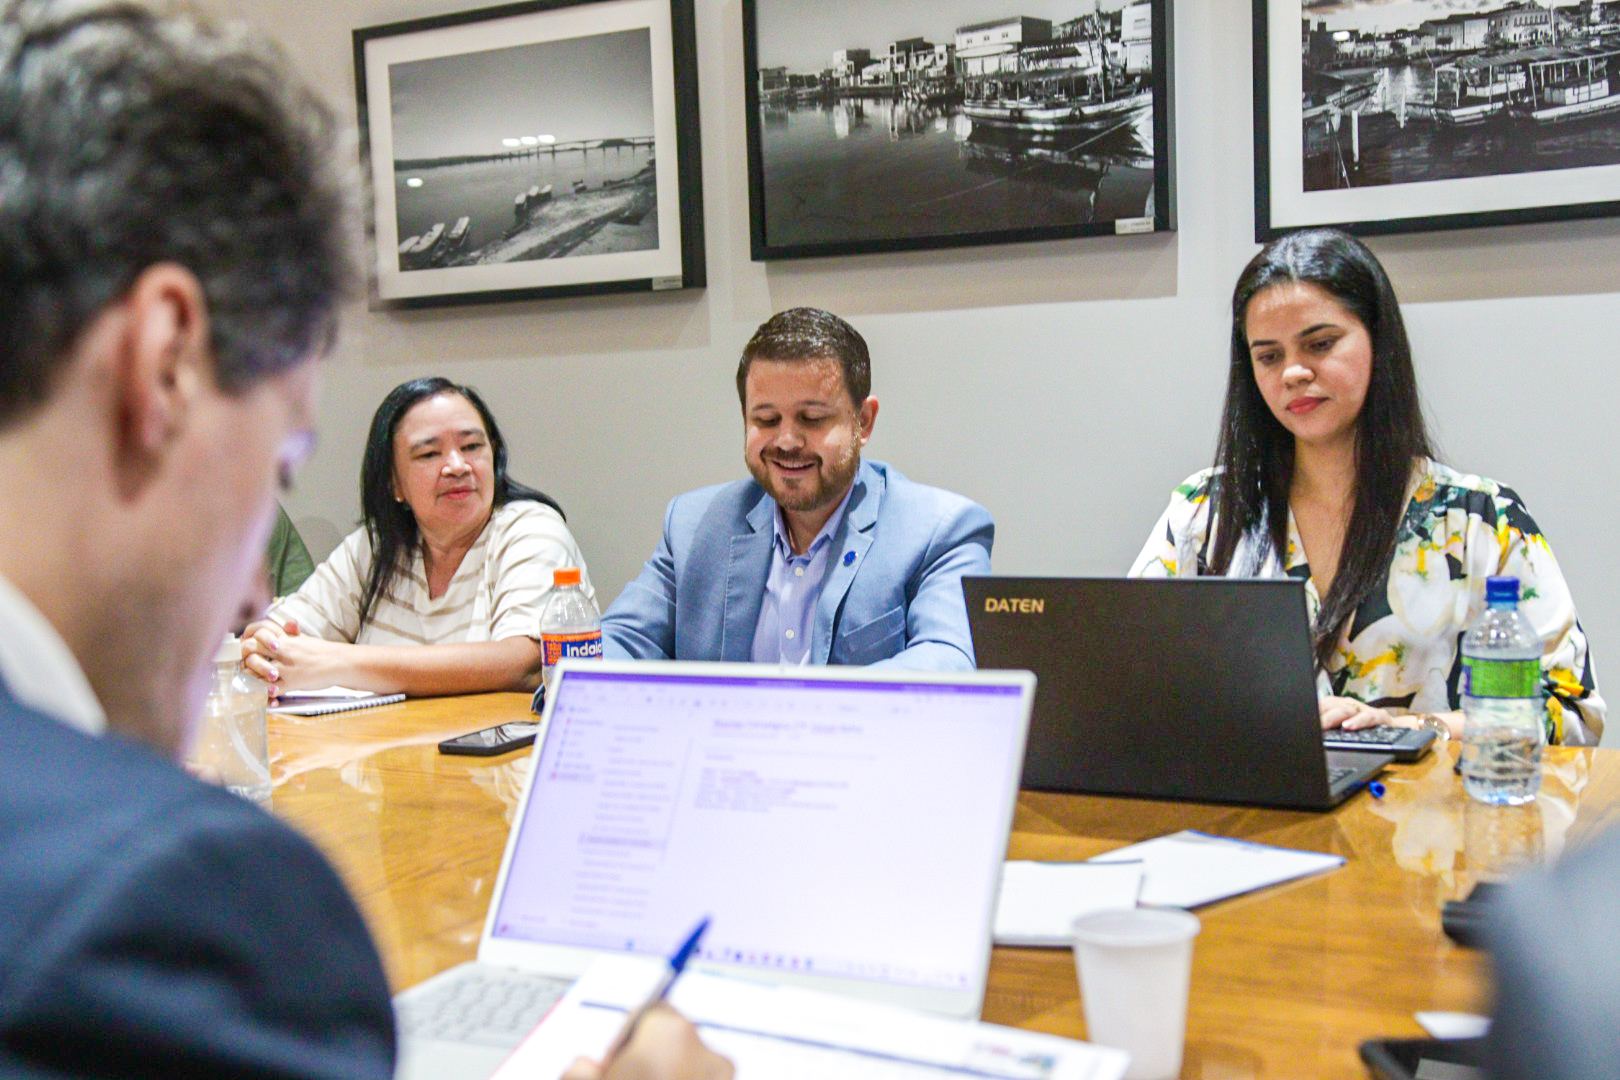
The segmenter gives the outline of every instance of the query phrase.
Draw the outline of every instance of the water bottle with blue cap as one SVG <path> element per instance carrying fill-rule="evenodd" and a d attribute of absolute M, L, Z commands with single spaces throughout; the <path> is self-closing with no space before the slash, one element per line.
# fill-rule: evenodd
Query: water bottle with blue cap
<path fill-rule="evenodd" d="M 1543 651 L 1541 639 L 1519 608 L 1520 583 L 1516 577 L 1491 577 L 1486 580 L 1486 609 L 1466 633 L 1462 643 L 1461 697 L 1465 720 L 1460 762 L 1466 792 L 1483 803 L 1518 805 L 1534 800 L 1539 790 L 1545 726 L 1544 700 L 1540 662 Z"/>

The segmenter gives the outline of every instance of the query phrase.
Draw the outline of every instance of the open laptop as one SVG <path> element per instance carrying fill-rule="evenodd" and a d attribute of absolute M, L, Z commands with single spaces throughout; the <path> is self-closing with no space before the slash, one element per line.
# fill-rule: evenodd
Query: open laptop
<path fill-rule="evenodd" d="M 892 1002 L 950 1015 L 977 1016 L 985 989 L 996 892 L 1014 810 L 1035 681 L 1028 672 L 921 673 L 895 670 L 665 662 L 567 661 L 550 691 L 532 757 L 532 777 L 517 809 L 474 963 L 460 965 L 398 995 L 402 1079 L 486 1077 L 592 960 L 606 951 L 668 955 L 705 914 L 713 920 L 694 961 L 697 966 Z"/>
<path fill-rule="evenodd" d="M 1303 582 L 1292 579 L 1098 579 L 966 577 L 963 582 L 977 662 L 984 668 L 1027 667 L 1040 678 L 1041 693 L 1030 728 L 1023 783 L 1027 788 L 1325 810 L 1344 800 L 1393 759 L 1388 754 L 1326 751 L 1322 742 Z"/>

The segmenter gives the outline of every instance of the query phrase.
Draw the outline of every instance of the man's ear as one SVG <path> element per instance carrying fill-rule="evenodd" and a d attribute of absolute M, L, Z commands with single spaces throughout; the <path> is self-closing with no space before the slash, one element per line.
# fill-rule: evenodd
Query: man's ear
<path fill-rule="evenodd" d="M 161 452 L 182 428 L 197 397 L 212 381 L 207 313 L 202 287 L 193 273 L 179 264 L 163 263 L 144 269 L 119 303 L 124 312 L 124 331 L 115 370 L 129 450 L 144 458 Z"/>
<path fill-rule="evenodd" d="M 858 413 L 860 436 L 860 443 L 864 447 L 872 435 L 876 417 L 879 410 L 879 401 L 874 397 L 868 396 L 862 404 Z"/>

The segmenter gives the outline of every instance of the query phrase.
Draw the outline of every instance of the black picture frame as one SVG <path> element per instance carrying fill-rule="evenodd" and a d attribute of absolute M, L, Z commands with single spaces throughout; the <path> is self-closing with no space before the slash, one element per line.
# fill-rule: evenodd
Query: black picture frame
<path fill-rule="evenodd" d="M 702 287 L 706 284 L 694 0 L 527 0 L 509 4 L 355 29 L 353 46 L 362 164 L 370 176 L 371 302 L 373 309 L 408 308 Z M 524 130 L 554 123 L 567 137 Z M 514 132 L 496 141 L 495 130 Z"/>
<path fill-rule="evenodd" d="M 1046 86 L 1048 103 L 1073 106 L 1067 118 L 1054 120 L 1058 107 L 1031 120 L 1014 109 L 996 115 L 990 81 L 982 70 L 969 75 L 954 51 L 963 31 L 984 21 L 1020 22 L 1021 36 L 1031 22 L 1066 28 L 1067 22 L 1006 14 L 1005 4 L 983 2 L 983 21 L 934 29 L 943 17 L 928 0 L 909 0 L 881 5 L 803 3 L 799 0 L 742 0 L 748 152 L 751 256 L 755 261 L 903 251 L 1169 231 L 1175 227 L 1171 0 L 1126 0 L 1104 14 L 1105 23 L 1117 17 L 1114 42 L 1092 52 L 1098 26 L 1078 30 L 1073 73 L 1089 58 L 1093 72 L 1114 65 L 1099 78 L 1116 80 L 1112 88 L 1152 99 L 1122 126 L 1096 126 L 1081 117 L 1083 77 L 1063 81 L 1058 42 L 1036 38 L 1015 50 L 1019 69 L 1003 71 L 1002 86 Z M 841 31 L 827 23 L 810 34 L 771 33 L 781 19 L 832 19 L 847 5 L 849 47 L 826 57 L 833 66 L 818 72 L 782 71 L 787 90 L 804 91 L 783 107 L 819 109 L 829 114 L 803 126 L 809 154 L 772 134 L 778 126 L 796 127 L 791 115 L 779 126 L 775 59 L 760 52 L 775 40 L 803 41 Z M 896 127 L 944 124 L 956 146 L 929 146 L 927 165 L 904 165 L 877 146 L 848 143 L 850 158 L 817 176 L 816 154 L 835 145 L 815 124 L 832 124 L 833 139 L 844 139 L 844 126 L 865 127 L 868 104 L 884 118 L 897 145 L 924 131 L 899 132 Z M 918 39 L 891 42 L 887 56 L 888 109 L 881 83 L 869 97 L 859 53 L 875 66 L 877 40 L 866 42 L 868 15 L 880 11 L 887 26 L 896 9 L 921 32 L 952 36 L 947 53 L 895 49 L 932 43 Z M 1018 178 L 1020 200 L 972 205 L 981 188 Z M 848 222 L 871 208 L 871 200 L 850 189 L 869 174 L 886 205 L 858 225 Z M 906 169 L 921 169 L 924 194 L 902 176 Z M 917 192 L 910 206 L 892 207 L 896 193 Z M 946 67 L 952 69 L 959 103 L 952 110 Z M 1105 108 L 1109 83 L 1090 82 Z M 1076 2 L 1073 22 L 1094 6 Z M 1148 9 L 1135 24 L 1122 11 Z M 1143 21 L 1152 34 L 1150 44 L 1139 41 Z M 984 120 L 967 116 L 968 104 L 976 104 Z M 957 203 L 948 212 L 931 209 L 941 201 Z M 1150 60 L 1151 72 L 1143 75 L 1138 57 Z M 969 168 L 979 172 L 971 184 L 962 173 Z M 1034 194 L 1043 183 L 1055 198 Z M 762 63 L 773 86 L 762 86 Z M 1042 2 L 1042 11 L 1066 6 Z M 976 68 L 991 63 L 974 56 Z"/>
<path fill-rule="evenodd" d="M 1620 214 L 1620 137 L 1612 150 L 1558 150 L 1557 141 L 1580 124 L 1612 123 L 1620 135 L 1620 94 L 1605 107 L 1615 110 L 1564 123 L 1552 94 L 1553 72 L 1590 70 L 1595 56 L 1620 84 L 1620 26 L 1601 31 L 1572 19 L 1573 6 L 1532 10 L 1501 5 L 1478 12 L 1454 12 L 1435 2 L 1436 20 L 1371 32 L 1356 27 L 1355 9 L 1374 6 L 1365 0 L 1339 6 L 1327 17 L 1306 14 L 1303 0 L 1253 0 L 1255 239 L 1262 243 L 1295 229 L 1327 225 L 1365 236 L 1603 217 Z"/>

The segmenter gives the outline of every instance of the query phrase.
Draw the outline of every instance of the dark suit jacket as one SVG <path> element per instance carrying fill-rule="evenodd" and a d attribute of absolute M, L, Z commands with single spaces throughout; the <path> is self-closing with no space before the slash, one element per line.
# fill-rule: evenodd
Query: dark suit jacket
<path fill-rule="evenodd" d="M 307 841 L 260 808 L 190 777 L 146 748 L 113 735 L 92 738 L 19 704 L 0 685 L 0 1077 L 208 1077 L 389 1078 L 395 1061 L 393 1022 L 386 980 L 361 917 L 332 870 Z"/>
<path fill-rule="evenodd" d="M 960 495 L 912 482 L 888 465 L 868 460 L 861 463 L 840 528 L 834 537 L 813 624 L 810 658 L 814 664 L 884 665 L 923 670 L 972 670 L 974 655 L 961 583 L 963 574 L 988 575 L 995 527 L 988 511 Z M 749 661 L 772 559 L 776 503 L 755 481 L 743 480 L 678 496 L 669 506 L 660 543 L 636 580 L 629 584 L 602 618 L 604 655 L 612 658 Z"/>

